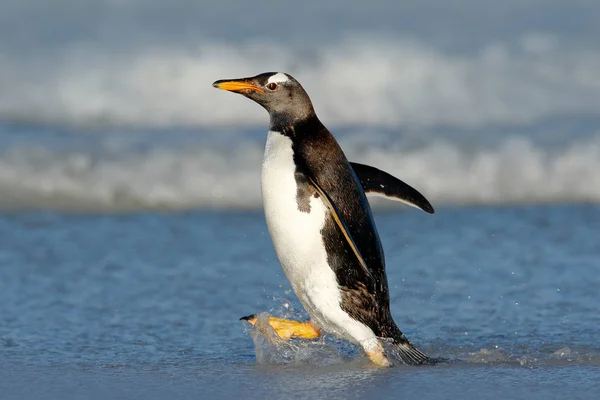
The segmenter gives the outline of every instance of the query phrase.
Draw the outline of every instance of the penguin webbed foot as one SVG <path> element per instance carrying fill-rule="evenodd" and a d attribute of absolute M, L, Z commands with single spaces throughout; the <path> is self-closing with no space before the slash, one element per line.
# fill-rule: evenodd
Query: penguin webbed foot
<path fill-rule="evenodd" d="M 270 316 L 268 318 L 268 324 L 280 339 L 287 340 L 294 338 L 303 339 L 317 339 L 320 335 L 320 329 L 309 322 L 304 322 Z M 253 314 L 247 316 L 241 317 L 240 320 L 246 321 L 257 328 L 261 329 L 261 327 L 256 325 L 259 320 L 261 315 Z"/>

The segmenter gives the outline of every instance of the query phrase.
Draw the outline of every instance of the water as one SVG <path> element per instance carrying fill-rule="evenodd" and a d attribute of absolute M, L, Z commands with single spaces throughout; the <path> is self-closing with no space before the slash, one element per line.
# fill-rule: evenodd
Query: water
<path fill-rule="evenodd" d="M 77 398 L 277 398 L 285 396 L 320 398 L 598 398 L 600 391 L 599 297 L 600 159 L 600 3 L 584 0 L 440 1 L 329 1 L 277 2 L 105 0 L 31 0 L 0 3 L 0 261 L 0 399 Z M 374 370 L 356 347 L 329 337 L 314 343 L 274 344 L 237 320 L 242 316 L 262 311 L 283 317 L 306 318 L 281 271 L 265 229 L 259 187 L 259 173 L 268 115 L 251 101 L 211 88 L 212 81 L 276 70 L 288 71 L 305 86 L 322 121 L 333 131 L 351 160 L 380 167 L 418 188 L 437 208 L 434 217 L 376 200 L 378 225 L 386 251 L 394 317 L 411 340 L 433 356 L 448 357 L 452 362 L 434 367 Z"/>
<path fill-rule="evenodd" d="M 400 367 L 383 371 L 374 368 L 356 347 L 331 338 L 308 344 L 296 342 L 293 349 L 252 338 L 252 333 L 238 318 L 259 311 L 297 319 L 306 317 L 279 268 L 261 212 L 140 213 L 117 215 L 27 213 L 1 217 L 0 282 L 0 384 L 4 398 L 137 398 L 160 399 L 175 396 L 182 398 L 274 398 L 293 390 L 303 397 L 363 398 L 399 396 L 424 399 L 465 395 L 520 398 L 595 398 L 600 388 L 600 346 L 596 338 L 599 324 L 600 247 L 596 236 L 600 226 L 600 207 L 593 205 L 511 207 L 441 207 L 433 217 L 414 210 L 377 212 L 377 222 L 386 252 L 394 318 L 412 341 L 431 355 L 450 358 L 454 362 L 433 367 Z"/>

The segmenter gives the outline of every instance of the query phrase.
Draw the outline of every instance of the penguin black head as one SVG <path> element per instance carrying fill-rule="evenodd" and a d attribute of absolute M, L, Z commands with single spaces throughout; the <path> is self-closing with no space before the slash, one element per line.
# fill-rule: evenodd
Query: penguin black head
<path fill-rule="evenodd" d="M 272 119 L 284 119 L 291 123 L 309 118 L 314 116 L 314 110 L 310 98 L 298 81 L 288 74 L 280 72 L 266 72 L 253 77 L 237 79 L 230 79 L 220 80 L 213 83 L 213 87 L 238 93 L 253 100 L 265 108 L 269 113 Z"/>

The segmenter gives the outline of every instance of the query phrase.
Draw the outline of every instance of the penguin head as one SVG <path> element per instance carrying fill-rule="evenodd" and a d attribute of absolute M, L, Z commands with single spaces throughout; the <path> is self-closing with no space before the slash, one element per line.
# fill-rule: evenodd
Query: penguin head
<path fill-rule="evenodd" d="M 268 111 L 272 119 L 275 117 L 282 118 L 292 122 L 308 118 L 314 114 L 314 110 L 310 98 L 298 81 L 288 74 L 280 72 L 266 72 L 253 77 L 237 79 L 230 79 L 220 80 L 213 83 L 213 87 L 238 93 L 255 101 Z"/>

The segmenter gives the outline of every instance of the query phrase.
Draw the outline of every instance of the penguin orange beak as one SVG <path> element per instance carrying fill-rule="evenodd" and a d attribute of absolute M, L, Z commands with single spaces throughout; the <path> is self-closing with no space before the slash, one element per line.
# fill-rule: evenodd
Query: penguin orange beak
<path fill-rule="evenodd" d="M 264 93 L 263 89 L 251 83 L 245 79 L 239 79 L 235 80 L 219 80 L 213 83 L 213 87 L 220 89 L 229 91 L 236 92 L 247 90 L 251 90 L 260 92 Z"/>

